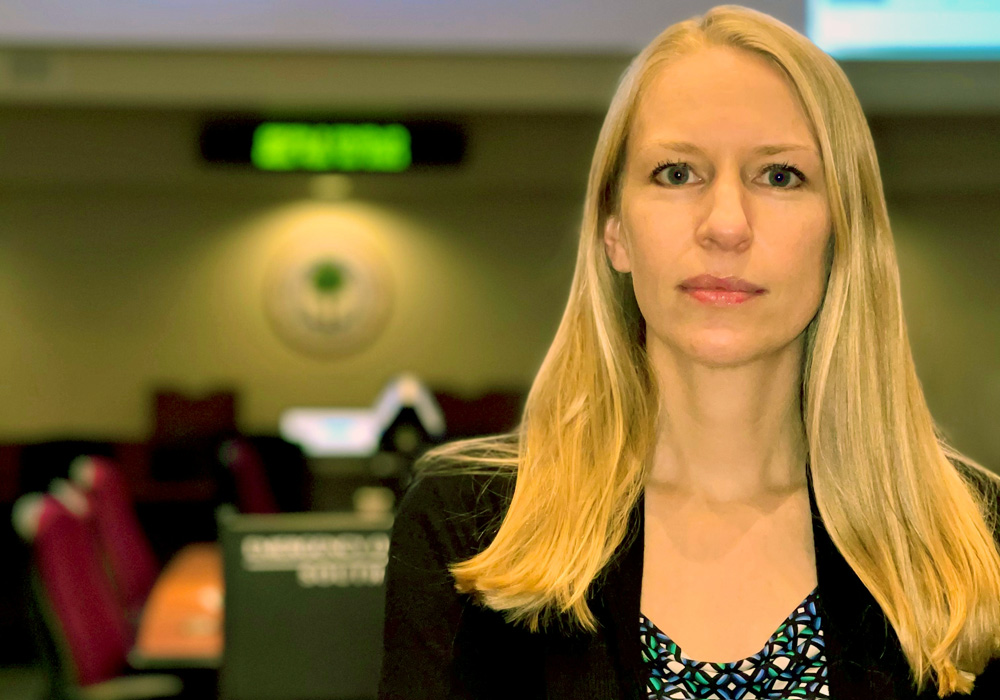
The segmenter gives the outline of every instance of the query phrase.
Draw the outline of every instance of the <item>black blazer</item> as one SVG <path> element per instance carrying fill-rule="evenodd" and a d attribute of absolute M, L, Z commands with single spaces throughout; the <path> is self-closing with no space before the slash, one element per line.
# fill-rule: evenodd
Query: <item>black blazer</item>
<path fill-rule="evenodd" d="M 468 596 L 456 594 L 447 565 L 481 551 L 495 534 L 511 496 L 514 480 L 509 476 L 429 475 L 418 479 L 401 502 L 394 529 L 388 565 L 384 653 L 379 698 L 386 700 L 405 700 L 450 698 L 522 700 L 533 699 L 613 700 L 645 698 L 645 669 L 641 660 L 639 625 L 643 553 L 643 509 L 641 501 L 632 513 L 631 536 L 594 586 L 589 602 L 600 624 L 597 634 L 565 633 L 554 627 L 543 633 L 533 633 L 507 623 L 499 613 L 473 603 Z M 809 485 L 819 594 L 818 607 L 824 634 L 830 696 L 834 700 L 927 700 L 938 697 L 932 683 L 918 697 L 910 683 L 908 666 L 895 633 L 875 600 L 831 542 L 818 512 L 811 481 Z M 1000 700 L 1000 660 L 995 659 L 977 679 L 972 700 Z"/>

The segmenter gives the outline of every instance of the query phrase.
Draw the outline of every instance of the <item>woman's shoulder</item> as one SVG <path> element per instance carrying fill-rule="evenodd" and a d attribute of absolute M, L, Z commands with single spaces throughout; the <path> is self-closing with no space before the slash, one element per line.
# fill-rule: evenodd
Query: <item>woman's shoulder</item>
<path fill-rule="evenodd" d="M 426 469 L 418 472 L 406 490 L 400 506 L 400 512 L 417 509 L 454 517 L 466 515 L 479 515 L 494 512 L 498 506 L 506 507 L 512 495 L 515 478 L 515 471 L 500 469 L 486 470 L 456 466 L 449 469 Z"/>
<path fill-rule="evenodd" d="M 420 471 L 407 489 L 396 513 L 394 529 L 419 533 L 433 541 L 435 547 L 446 552 L 452 558 L 462 559 L 470 557 L 487 546 L 499 528 L 510 502 L 515 481 L 515 471 L 506 469 L 483 470 L 472 467 L 455 467 L 447 469 L 429 469 Z"/>

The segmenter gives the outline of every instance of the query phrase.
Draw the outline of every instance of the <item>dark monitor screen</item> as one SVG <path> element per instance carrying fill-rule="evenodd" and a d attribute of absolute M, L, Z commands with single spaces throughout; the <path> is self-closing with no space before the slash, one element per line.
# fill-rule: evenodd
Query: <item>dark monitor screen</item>
<path fill-rule="evenodd" d="M 391 526 L 391 516 L 364 516 L 354 513 L 314 513 L 266 515 L 219 515 L 225 574 L 225 642 L 219 694 L 225 700 L 325 700 L 375 698 L 382 653 L 382 630 L 384 611 L 384 578 Z"/>

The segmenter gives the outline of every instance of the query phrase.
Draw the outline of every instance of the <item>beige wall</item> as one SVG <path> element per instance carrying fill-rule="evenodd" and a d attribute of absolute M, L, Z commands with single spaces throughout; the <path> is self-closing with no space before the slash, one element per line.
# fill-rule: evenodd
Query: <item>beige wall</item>
<path fill-rule="evenodd" d="M 565 295 L 572 256 L 565 234 L 574 222 L 575 203 L 534 200 L 527 196 L 467 200 L 465 210 L 445 212 L 449 202 L 436 197 L 403 205 L 298 201 L 266 203 L 191 195 L 56 193 L 0 198 L 4 268 L 0 313 L 5 328 L 0 340 L 0 362 L 5 369 L 5 401 L 0 402 L 0 430 L 6 437 L 67 431 L 145 436 L 152 386 L 161 384 L 197 393 L 227 386 L 239 388 L 242 423 L 247 429 L 273 431 L 281 410 L 292 405 L 368 405 L 391 375 L 409 369 L 434 385 L 469 390 L 526 385 L 552 331 Z M 382 254 L 393 279 L 394 303 L 387 328 L 367 350 L 339 360 L 318 360 L 291 350 L 272 331 L 264 314 L 263 289 L 268 262 L 296 240 L 319 233 L 367 238 Z"/>
<path fill-rule="evenodd" d="M 889 203 L 897 243 L 905 313 L 916 365 L 932 413 L 951 442 L 995 470 L 1000 470 L 1000 286 L 1000 197 L 995 193 L 935 196 L 931 192 L 926 196 L 902 197 Z"/>
<path fill-rule="evenodd" d="M 247 431 L 274 431 L 280 411 L 291 405 L 368 405 L 388 377 L 409 369 L 436 386 L 473 392 L 529 384 L 555 328 L 567 293 L 585 176 L 600 117 L 592 113 L 541 115 L 478 114 L 469 118 L 469 164 L 459 172 L 354 180 L 354 196 L 339 203 L 308 198 L 308 180 L 204 170 L 193 156 L 199 114 L 179 110 L 8 109 L 0 111 L 0 385 L 0 440 L 23 440 L 68 433 L 142 440 L 150 429 L 151 390 L 162 385 L 199 393 L 230 385 L 240 391 L 240 421 Z M 985 462 L 1000 466 L 1000 434 L 993 425 L 1000 412 L 1000 294 L 996 284 L 1000 247 L 1000 178 L 995 170 L 996 146 L 978 135 L 997 131 L 997 118 L 928 117 L 873 120 L 898 245 L 906 310 L 916 361 L 933 411 L 958 446 Z M 335 230 L 364 238 L 381 251 L 393 276 L 396 302 L 386 330 L 370 348 L 349 358 L 323 361 L 300 355 L 279 341 L 266 321 L 261 296 L 266 267 L 278 252 L 297 238 Z"/>
<path fill-rule="evenodd" d="M 240 423 L 246 430 L 274 432 L 280 412 L 290 406 L 368 406 L 392 375 L 411 370 L 432 385 L 470 393 L 528 386 L 562 311 L 574 256 L 581 187 L 597 122 L 576 117 L 479 118 L 470 120 L 469 164 L 458 172 L 354 180 L 355 195 L 341 202 L 309 198 L 309 178 L 249 178 L 225 171 L 203 171 L 191 153 L 197 115 L 36 110 L 0 116 L 0 126 L 8 157 L 0 167 L 0 357 L 4 400 L 0 402 L 0 440 L 21 440 L 68 433 L 143 439 L 151 427 L 151 393 L 157 385 L 198 393 L 231 386 L 239 391 Z M 387 327 L 369 348 L 343 359 L 319 360 L 291 349 L 273 333 L 262 304 L 265 277 L 272 260 L 298 241 L 326 236 L 363 240 L 380 253 L 390 272 L 394 303 Z"/>

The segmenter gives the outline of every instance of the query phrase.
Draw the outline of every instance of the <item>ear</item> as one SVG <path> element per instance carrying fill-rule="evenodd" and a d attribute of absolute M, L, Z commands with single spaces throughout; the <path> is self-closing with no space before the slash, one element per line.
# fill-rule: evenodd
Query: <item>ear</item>
<path fill-rule="evenodd" d="M 620 219 L 618 215 L 612 215 L 606 220 L 603 237 L 606 254 L 612 266 L 616 271 L 624 273 L 631 272 L 631 266 L 626 246 L 622 236 L 622 228 Z"/>

